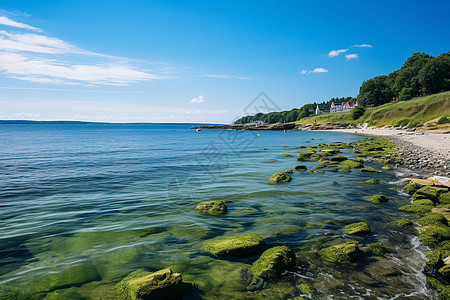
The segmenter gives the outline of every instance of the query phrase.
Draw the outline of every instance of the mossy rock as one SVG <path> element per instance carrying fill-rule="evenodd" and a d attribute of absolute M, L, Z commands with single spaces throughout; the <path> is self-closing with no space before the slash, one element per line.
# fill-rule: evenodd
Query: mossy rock
<path fill-rule="evenodd" d="M 374 184 L 384 184 L 384 182 L 377 179 L 370 179 L 366 181 L 365 182 L 365 183 Z"/>
<path fill-rule="evenodd" d="M 351 172 L 351 171 L 350 167 L 346 166 L 345 166 L 341 168 L 340 167 L 339 172 L 342 172 L 347 173 Z"/>
<path fill-rule="evenodd" d="M 431 212 L 432 208 L 431 206 L 425 205 L 407 205 L 399 207 L 399 210 L 407 212 L 415 213 L 420 215 L 424 215 Z"/>
<path fill-rule="evenodd" d="M 313 169 L 311 169 L 307 171 L 308 173 L 312 174 L 316 173 L 314 174 L 325 174 L 325 172 L 321 170 Z"/>
<path fill-rule="evenodd" d="M 450 279 L 450 265 L 446 265 L 442 267 L 438 270 L 438 273 L 447 281 L 449 281 Z"/>
<path fill-rule="evenodd" d="M 302 294 L 309 295 L 313 294 L 315 291 L 314 287 L 310 283 L 306 282 L 303 282 L 297 286 L 298 289 Z"/>
<path fill-rule="evenodd" d="M 331 161 L 342 162 L 348 160 L 348 158 L 344 156 L 340 155 L 330 158 Z"/>
<path fill-rule="evenodd" d="M 435 202 L 438 202 L 438 199 L 440 195 L 448 191 L 448 189 L 447 188 L 443 188 L 431 186 L 424 186 L 416 191 L 413 195 L 414 200 L 423 199 L 429 199 Z"/>
<path fill-rule="evenodd" d="M 450 221 L 450 208 L 448 207 L 435 207 L 437 208 L 432 208 L 432 212 L 435 213 L 443 215 L 447 220 L 449 223 Z M 447 206 L 449 205 L 445 205 L 443 206 Z"/>
<path fill-rule="evenodd" d="M 341 151 L 338 149 L 320 149 L 321 152 L 328 156 L 333 156 L 331 155 L 339 154 Z"/>
<path fill-rule="evenodd" d="M 289 154 L 283 154 L 280 156 L 287 157 L 293 157 L 293 155 Z"/>
<path fill-rule="evenodd" d="M 270 184 L 274 184 L 290 182 L 292 179 L 292 177 L 284 172 L 280 172 L 276 173 L 269 178 L 268 181 Z"/>
<path fill-rule="evenodd" d="M 341 164 L 347 166 L 350 168 L 362 168 L 363 166 L 363 164 L 354 160 L 345 160 L 340 163 Z"/>
<path fill-rule="evenodd" d="M 292 269 L 296 264 L 296 258 L 295 253 L 286 246 L 278 246 L 269 249 L 264 252 L 258 260 L 253 263 L 251 270 L 254 275 L 266 278 L 276 278 L 280 277 L 285 270 Z"/>
<path fill-rule="evenodd" d="M 442 193 L 438 198 L 439 203 L 442 204 L 450 204 L 450 192 L 445 192 L 447 193 Z"/>
<path fill-rule="evenodd" d="M 434 207 L 435 206 L 434 202 L 428 199 L 421 199 L 413 201 L 413 205 L 425 205 Z"/>
<path fill-rule="evenodd" d="M 371 229 L 369 225 L 365 222 L 359 222 L 357 223 L 350 224 L 346 226 L 345 225 L 344 232 L 348 234 L 361 235 L 365 235 L 370 233 L 371 231 Z"/>
<path fill-rule="evenodd" d="M 357 143 L 354 148 L 355 148 L 354 153 L 360 153 L 360 156 L 366 157 L 381 158 L 388 158 L 398 153 L 398 146 L 393 143 L 387 139 L 383 137 L 379 137 Z"/>
<path fill-rule="evenodd" d="M 377 242 L 379 243 L 373 243 L 365 245 L 367 246 L 361 247 L 361 251 L 362 251 L 371 255 L 380 256 L 381 256 L 389 252 L 388 248 L 381 243 Z"/>
<path fill-rule="evenodd" d="M 294 173 L 293 170 L 290 169 L 283 172 L 283 173 L 287 174 L 291 174 Z"/>
<path fill-rule="evenodd" d="M 307 170 L 307 167 L 304 165 L 299 165 L 295 166 L 295 169 L 300 171 L 301 170 Z"/>
<path fill-rule="evenodd" d="M 355 262 L 359 254 L 358 241 L 351 241 L 345 243 L 325 248 L 319 251 L 319 254 L 322 259 L 323 260 L 328 262 L 342 264 Z"/>
<path fill-rule="evenodd" d="M 131 273 L 120 282 L 117 284 L 116 289 L 118 293 L 122 296 L 122 299 L 129 300 L 153 300 L 151 299 L 160 300 L 166 300 L 175 299 L 181 297 L 193 289 L 195 285 L 189 282 L 183 282 L 182 274 L 174 273 L 169 269 L 163 269 L 153 273 L 147 272 L 141 269 Z"/>
<path fill-rule="evenodd" d="M 364 163 L 366 161 L 361 157 L 357 157 L 356 156 L 355 161 L 360 163 Z"/>
<path fill-rule="evenodd" d="M 422 243 L 428 246 L 436 246 L 442 241 L 450 239 L 450 228 L 446 226 L 436 225 L 428 225 L 420 228 L 420 233 L 419 238 Z"/>
<path fill-rule="evenodd" d="M 439 226 L 443 225 L 444 226 L 448 226 L 447 220 L 443 215 L 435 213 L 430 213 L 418 219 L 414 220 L 414 222 L 420 225 L 424 226 L 431 225 L 435 225 Z"/>
<path fill-rule="evenodd" d="M 387 202 L 390 199 L 384 195 L 376 195 L 372 196 L 369 200 L 371 202 L 377 204 L 379 204 Z"/>
<path fill-rule="evenodd" d="M 422 186 L 416 183 L 410 183 L 403 187 L 403 190 L 409 194 L 411 195 L 415 193 L 416 191 L 422 187 Z"/>
<path fill-rule="evenodd" d="M 259 236 L 255 234 L 241 234 L 243 235 L 229 236 L 220 238 L 212 240 L 205 242 L 204 246 L 204 250 L 216 256 L 220 256 L 225 255 L 239 257 L 250 257 L 256 253 L 264 250 L 266 246 L 265 241 Z"/>
<path fill-rule="evenodd" d="M 426 256 L 428 259 L 424 268 L 425 272 L 429 274 L 433 274 L 439 269 L 444 266 L 444 264 L 441 251 L 437 250 L 433 250 L 426 253 Z"/>
<path fill-rule="evenodd" d="M 381 168 L 384 170 L 390 170 L 393 168 L 391 166 L 386 164 L 387 165 L 385 165 Z"/>
<path fill-rule="evenodd" d="M 197 212 L 201 214 L 214 216 L 223 215 L 227 213 L 227 206 L 225 201 L 220 200 L 217 200 L 213 201 L 205 201 L 198 203 L 195 210 Z"/>
<path fill-rule="evenodd" d="M 360 170 L 361 172 L 370 173 L 378 173 L 381 172 L 377 170 L 372 168 L 361 168 Z"/>
<path fill-rule="evenodd" d="M 399 227 L 404 227 L 412 225 L 414 223 L 409 219 L 400 219 L 396 221 L 396 225 Z"/>
<path fill-rule="evenodd" d="M 330 182 L 334 185 L 339 183 L 338 182 L 334 181 Z"/>

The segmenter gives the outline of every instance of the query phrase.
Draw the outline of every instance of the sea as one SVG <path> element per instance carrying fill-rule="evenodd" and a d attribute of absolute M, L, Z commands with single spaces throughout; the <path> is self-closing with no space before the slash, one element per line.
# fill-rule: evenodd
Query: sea
<path fill-rule="evenodd" d="M 333 172 L 325 170 L 325 174 L 294 172 L 290 183 L 272 185 L 266 180 L 273 174 L 303 164 L 310 170 L 319 162 L 297 162 L 296 157 L 297 147 L 334 142 L 354 143 L 369 137 L 354 134 L 311 131 L 236 131 L 215 129 L 198 131 L 192 128 L 194 124 L 148 124 L 44 123 L 40 124 L 0 124 L 0 299 L 122 299 L 117 293 L 116 284 L 131 272 L 140 269 L 151 271 L 169 268 L 182 274 L 184 280 L 195 283 L 197 287 L 182 299 L 302 299 L 408 299 L 437 299 L 436 292 L 427 287 L 423 270 L 427 248 L 417 240 L 417 227 L 396 227 L 396 220 L 415 216 L 397 210 L 400 206 L 410 204 L 411 198 L 401 190 L 401 177 L 406 175 L 397 170 L 382 170 L 382 164 L 366 162 L 365 166 L 381 170 L 380 174 L 367 174 L 355 169 L 350 173 Z M 280 279 L 262 280 L 252 275 L 250 267 L 260 254 L 247 258 L 215 257 L 203 250 L 204 242 L 214 238 L 252 232 L 263 237 L 269 247 L 285 245 L 296 252 L 297 269 L 286 272 Z M 362 256 L 355 264 L 339 266 L 324 263 L 318 254 L 319 249 L 356 239 L 361 245 L 381 241 L 390 251 L 385 256 Z M 223 200 L 227 202 L 228 212 L 225 216 L 205 216 L 196 212 L 195 207 L 200 201 Z M 371 235 L 359 237 L 346 235 L 343 230 L 345 224 L 366 221 L 372 229 Z M 366 199 L 375 194 L 384 194 L 390 199 L 387 203 L 373 204 Z M 306 294 L 301 284 L 311 284 L 315 292 Z M 353 158 L 358 155 L 347 149 L 340 154 Z M 374 178 L 381 180 L 383 184 L 369 184 L 364 181 Z"/>

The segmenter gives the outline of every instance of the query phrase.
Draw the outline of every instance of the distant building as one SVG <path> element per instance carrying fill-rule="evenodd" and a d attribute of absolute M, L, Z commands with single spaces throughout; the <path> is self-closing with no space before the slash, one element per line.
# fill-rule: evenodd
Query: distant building
<path fill-rule="evenodd" d="M 335 113 L 346 112 L 351 110 L 357 106 L 358 106 L 358 104 L 356 100 L 349 100 L 351 101 L 343 102 L 332 102 L 330 109 L 330 113 Z"/>
<path fill-rule="evenodd" d="M 322 104 L 317 104 L 315 112 L 316 115 L 324 114 L 325 113 L 329 113 L 330 111 L 328 107 L 326 106 L 328 105 Z"/>

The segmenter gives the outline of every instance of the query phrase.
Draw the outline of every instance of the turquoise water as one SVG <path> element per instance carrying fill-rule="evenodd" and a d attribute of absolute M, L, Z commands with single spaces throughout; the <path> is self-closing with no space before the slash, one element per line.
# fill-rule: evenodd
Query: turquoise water
<path fill-rule="evenodd" d="M 423 247 L 416 241 L 414 228 L 399 228 L 394 225 L 396 219 L 413 216 L 397 211 L 398 207 L 409 203 L 411 198 L 399 191 L 399 173 L 388 171 L 375 175 L 359 172 L 318 174 L 294 173 L 291 183 L 280 185 L 268 185 L 267 178 L 276 172 L 292 169 L 297 165 L 295 147 L 333 142 L 355 142 L 365 137 L 350 134 L 323 132 L 259 132 L 212 130 L 194 131 L 189 124 L 28 124 L 24 125 L 0 125 L 0 299 L 118 299 L 113 286 L 131 271 L 142 268 L 152 271 L 169 267 L 199 286 L 183 299 L 292 299 L 302 294 L 297 287 L 302 282 L 311 283 L 316 290 L 309 299 L 434 299 L 436 294 L 426 288 L 424 275 L 420 271 L 424 264 Z M 286 245 L 295 250 L 299 266 L 296 272 L 288 273 L 281 279 L 255 285 L 249 268 L 256 257 L 241 259 L 214 258 L 201 250 L 204 241 L 218 236 L 249 232 L 257 233 L 265 238 L 269 246 Z M 338 267 L 323 264 L 315 252 L 324 247 L 351 239 L 356 239 L 362 243 L 382 242 L 392 250 L 386 257 L 365 257 L 352 266 Z M 227 200 L 229 211 L 225 217 L 200 216 L 194 210 L 197 203 L 205 200 Z M 366 220 L 374 232 L 366 238 L 349 237 L 343 233 L 344 225 Z M 368 202 L 365 197 L 381 193 L 391 198 L 388 203 L 378 205 Z M 363 182 L 371 177 L 383 180 L 387 184 L 371 185 Z M 381 169 L 381 164 L 365 163 L 366 167 Z M 318 162 L 301 162 L 310 169 Z M 354 157 L 352 150 L 343 150 L 343 155 Z M 282 153 L 290 153 L 295 157 L 281 157 Z"/>

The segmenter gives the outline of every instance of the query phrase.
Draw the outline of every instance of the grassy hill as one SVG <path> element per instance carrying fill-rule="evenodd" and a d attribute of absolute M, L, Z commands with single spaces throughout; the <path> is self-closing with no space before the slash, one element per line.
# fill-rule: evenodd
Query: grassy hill
<path fill-rule="evenodd" d="M 446 117 L 450 118 L 450 92 L 442 92 L 444 93 L 435 94 L 428 96 L 415 98 L 408 101 L 403 101 L 394 103 L 390 103 L 375 107 L 367 108 L 364 114 L 359 119 L 353 120 L 351 112 L 330 114 L 308 117 L 295 122 L 297 124 L 307 124 L 317 122 L 317 123 L 336 122 L 347 122 L 356 125 L 366 123 L 370 126 L 380 127 L 389 125 L 396 126 L 407 126 L 410 128 L 437 121 L 440 117 Z M 443 127 L 448 127 L 448 124 Z"/>

